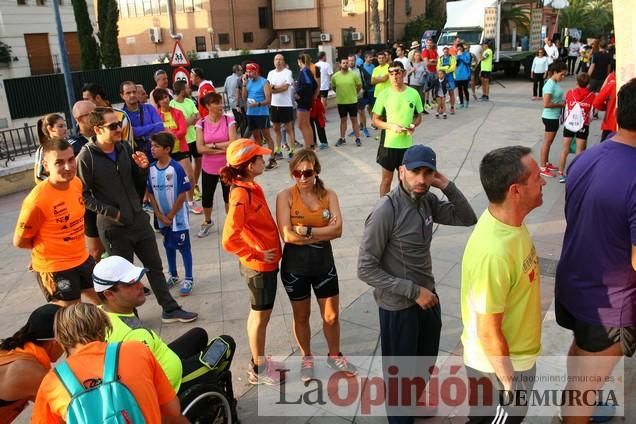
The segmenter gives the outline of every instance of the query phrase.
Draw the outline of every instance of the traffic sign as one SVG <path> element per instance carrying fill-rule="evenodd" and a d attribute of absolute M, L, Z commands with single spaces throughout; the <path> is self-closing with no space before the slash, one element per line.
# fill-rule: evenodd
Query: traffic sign
<path fill-rule="evenodd" d="M 184 81 L 190 88 L 190 73 L 187 68 L 181 67 L 177 67 L 179 68 L 174 69 L 172 76 L 173 78 L 173 84 L 178 81 Z"/>
<path fill-rule="evenodd" d="M 175 44 L 173 48 L 172 54 L 171 56 L 170 65 L 174 67 L 186 66 L 190 66 L 190 62 L 178 40 L 175 40 Z"/>

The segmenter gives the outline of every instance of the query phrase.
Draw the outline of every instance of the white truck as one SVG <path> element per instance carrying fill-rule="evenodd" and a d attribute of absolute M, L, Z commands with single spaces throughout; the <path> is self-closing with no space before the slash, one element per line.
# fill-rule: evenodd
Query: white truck
<path fill-rule="evenodd" d="M 529 2 L 525 0 L 461 0 L 459 1 L 450 1 L 446 3 L 447 20 L 437 43 L 438 52 L 441 56 L 443 48 L 452 46 L 454 41 L 458 37 L 466 44 L 470 44 L 470 50 L 477 58 L 481 57 L 482 49 L 481 45 L 484 41 L 488 41 L 494 53 L 494 71 L 503 70 L 507 76 L 515 76 L 519 71 L 522 63 L 526 71 L 531 64 L 534 54 L 539 47 L 543 45 L 541 41 L 541 23 L 544 9 L 536 7 L 536 2 Z M 508 34 L 505 40 L 502 36 L 503 30 L 502 11 L 512 7 L 520 7 L 527 12 L 530 25 L 528 50 L 517 49 L 517 35 L 513 25 L 512 34 Z"/>

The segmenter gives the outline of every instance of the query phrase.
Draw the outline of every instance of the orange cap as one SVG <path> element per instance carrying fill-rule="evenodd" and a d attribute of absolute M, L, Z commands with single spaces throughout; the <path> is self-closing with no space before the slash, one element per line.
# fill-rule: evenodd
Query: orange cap
<path fill-rule="evenodd" d="M 237 166 L 248 161 L 254 157 L 260 155 L 267 155 L 273 153 L 270 149 L 260 146 L 250 139 L 237 139 L 229 145 L 226 151 L 226 157 L 227 163 L 231 166 Z"/>

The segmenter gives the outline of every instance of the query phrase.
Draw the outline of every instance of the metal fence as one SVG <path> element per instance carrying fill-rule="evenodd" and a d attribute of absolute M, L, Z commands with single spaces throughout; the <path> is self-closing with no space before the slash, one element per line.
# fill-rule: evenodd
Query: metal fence
<path fill-rule="evenodd" d="M 4 80 L 10 112 L 12 119 L 30 118 L 54 112 L 63 112 L 68 110 L 63 78 L 63 74 L 51 74 Z M 72 72 L 72 81 L 76 99 L 81 99 L 81 87 L 88 82 L 95 82 L 103 87 L 109 100 L 115 103 L 120 103 L 119 88 L 121 82 L 130 80 L 143 85 L 149 90 L 155 86 L 153 75 L 156 70 L 164 68 L 170 75 L 171 69 L 168 64 L 147 65 L 100 70 Z M 202 68 L 207 79 L 211 80 L 215 86 L 223 86 L 226 77 L 232 73 L 232 66 L 237 63 L 250 62 L 258 63 L 266 77 L 266 70 L 273 69 L 273 58 L 278 52 L 266 53 L 191 61 L 191 66 Z M 317 56 L 317 49 L 281 51 L 293 73 L 298 71 L 297 59 L 300 52 L 308 52 L 313 58 Z"/>
<path fill-rule="evenodd" d="M 4 161 L 4 167 L 8 166 L 9 162 L 14 161 L 17 157 L 27 155 L 31 156 L 36 150 L 38 146 L 35 125 L 29 125 L 25 123 L 23 127 L 19 128 L 3 130 L 0 131 L 0 161 Z"/>

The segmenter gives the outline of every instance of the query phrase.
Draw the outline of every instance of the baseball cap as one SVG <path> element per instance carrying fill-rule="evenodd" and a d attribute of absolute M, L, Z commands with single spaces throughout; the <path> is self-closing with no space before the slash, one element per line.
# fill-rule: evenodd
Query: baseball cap
<path fill-rule="evenodd" d="M 232 142 L 228 147 L 226 151 L 226 157 L 227 163 L 231 166 L 237 166 L 248 161 L 255 156 L 272 154 L 271 150 L 258 145 L 249 139 L 239 139 Z"/>
<path fill-rule="evenodd" d="M 417 168 L 425 167 L 436 171 L 436 154 L 430 147 L 422 145 L 414 145 L 408 148 L 404 154 L 402 164 L 409 170 L 413 170 Z"/>
<path fill-rule="evenodd" d="M 93 270 L 93 278 L 94 288 L 96 292 L 102 292 L 109 289 L 115 285 L 120 284 L 134 284 L 141 280 L 141 279 L 148 270 L 134 265 L 124 258 L 119 256 L 109 256 L 96 264 Z"/>
<path fill-rule="evenodd" d="M 90 101 L 85 100 L 81 100 L 76 102 L 73 106 L 72 111 L 73 117 L 76 119 L 80 117 L 88 114 L 92 112 L 96 107 L 94 103 Z"/>
<path fill-rule="evenodd" d="M 56 313 L 62 307 L 58 305 L 50 303 L 39 307 L 32 312 L 27 322 L 28 332 L 31 337 L 36 340 L 50 340 L 54 339 L 54 331 L 53 327 L 54 323 L 54 317 Z"/>

